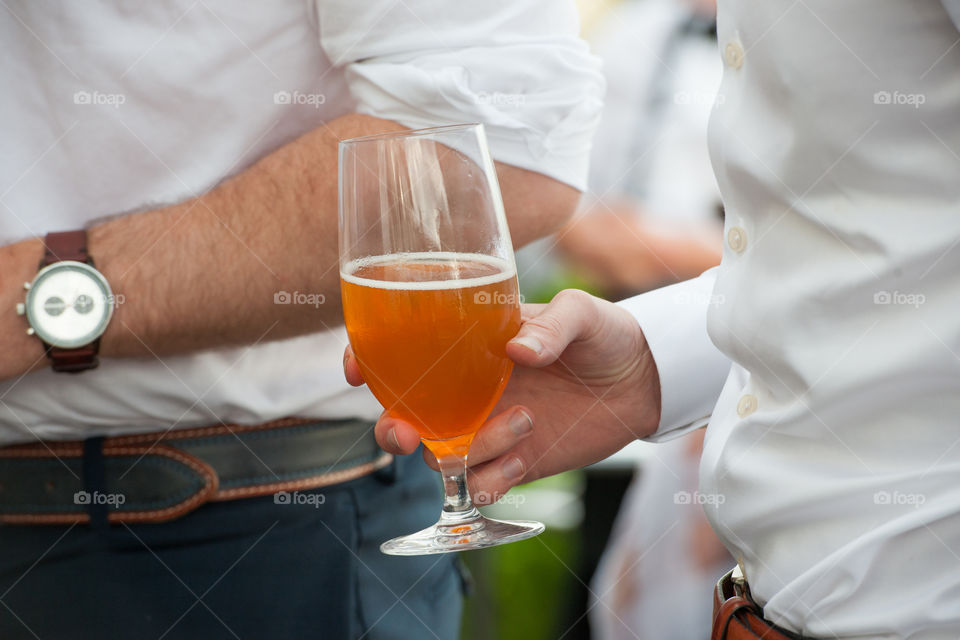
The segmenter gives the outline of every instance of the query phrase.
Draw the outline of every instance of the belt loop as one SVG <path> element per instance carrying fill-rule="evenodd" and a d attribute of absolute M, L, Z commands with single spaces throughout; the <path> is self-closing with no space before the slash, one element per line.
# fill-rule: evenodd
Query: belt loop
<path fill-rule="evenodd" d="M 108 511 L 108 506 L 105 501 L 97 499 L 98 495 L 106 492 L 106 480 L 105 465 L 103 453 L 103 437 L 94 437 L 83 440 L 83 459 L 82 468 L 84 489 L 86 494 L 87 511 L 90 517 L 90 527 L 96 529 L 105 529 L 108 525 L 107 517 Z"/>

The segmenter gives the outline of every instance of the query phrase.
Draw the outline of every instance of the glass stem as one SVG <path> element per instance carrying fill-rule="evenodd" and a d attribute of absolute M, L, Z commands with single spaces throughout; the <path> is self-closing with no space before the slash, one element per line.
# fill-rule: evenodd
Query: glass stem
<path fill-rule="evenodd" d="M 466 471 L 466 456 L 449 455 L 438 459 L 444 484 L 445 494 L 441 519 L 441 523 L 455 525 L 478 517 L 479 513 L 473 503 L 467 486 Z"/>

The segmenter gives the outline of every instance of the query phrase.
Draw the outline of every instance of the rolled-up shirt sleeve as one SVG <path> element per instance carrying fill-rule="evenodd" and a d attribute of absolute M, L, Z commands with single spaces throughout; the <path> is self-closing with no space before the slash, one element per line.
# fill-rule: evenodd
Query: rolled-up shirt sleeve
<path fill-rule="evenodd" d="M 584 191 L 591 140 L 599 119 L 604 83 L 599 63 L 578 35 L 578 18 L 573 2 L 565 0 L 506 0 L 454 3 L 436 0 L 321 1 L 317 4 L 321 45 L 335 66 L 342 66 L 359 112 L 395 121 L 412 128 L 467 122 L 484 122 L 493 157 L 498 161 L 542 173 Z"/>
<path fill-rule="evenodd" d="M 661 419 L 657 431 L 646 440 L 668 440 L 707 424 L 733 362 L 712 343 L 707 332 L 707 310 L 712 301 L 717 269 L 711 269 L 699 277 L 645 293 L 618 303 L 635 317 L 644 333 L 659 373 L 661 393 Z"/>

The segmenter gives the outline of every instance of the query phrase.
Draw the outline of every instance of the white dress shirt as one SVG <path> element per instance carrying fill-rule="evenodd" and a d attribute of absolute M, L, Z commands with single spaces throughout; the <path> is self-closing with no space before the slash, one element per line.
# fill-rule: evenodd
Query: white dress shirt
<path fill-rule="evenodd" d="M 201 194 L 283 144 L 351 110 L 391 119 L 411 127 L 470 121 L 485 122 L 494 158 L 584 187 L 591 134 L 598 116 L 602 84 L 597 63 L 577 36 L 577 18 L 572 3 L 540 0 L 457 3 L 422 0 L 353 2 L 348 0 L 281 1 L 189 0 L 140 4 L 134 10 L 121 1 L 53 4 L 17 0 L 5 2 L 0 20 L 3 150 L 0 154 L 0 243 L 82 227 L 107 216 L 180 202 Z M 342 327 L 291 340 L 185 356 L 103 361 L 99 369 L 68 377 L 46 370 L 0 384 L 0 444 L 47 438 L 66 439 L 226 422 L 256 423 L 288 415 L 315 417 L 376 417 L 381 409 L 366 389 L 353 389 L 342 379 L 341 356 L 346 340 Z M 230 277 L 225 272 L 205 274 L 210 278 Z"/>
<path fill-rule="evenodd" d="M 725 71 L 711 123 L 711 154 L 727 213 L 723 265 L 695 280 L 656 291 L 623 303 L 640 319 L 661 375 L 663 414 L 657 440 L 709 422 L 701 468 L 702 501 L 718 535 L 742 562 L 753 593 L 771 622 L 811 637 L 954 639 L 960 636 L 960 228 L 960 40 L 958 3 L 803 0 L 720 0 L 718 35 Z"/>

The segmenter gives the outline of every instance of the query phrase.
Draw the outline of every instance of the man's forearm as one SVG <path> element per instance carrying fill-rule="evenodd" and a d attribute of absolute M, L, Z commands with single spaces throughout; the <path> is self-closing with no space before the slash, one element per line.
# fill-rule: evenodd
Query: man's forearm
<path fill-rule="evenodd" d="M 88 246 L 99 270 L 105 275 L 118 300 L 113 318 L 100 344 L 104 356 L 162 355 L 291 336 L 335 323 L 339 313 L 339 297 L 331 294 L 338 288 L 336 189 L 338 139 L 401 127 L 395 123 L 361 116 L 346 116 L 307 134 L 261 159 L 255 165 L 197 198 L 157 210 L 122 217 L 89 229 Z M 26 322 L 12 313 L 0 314 L 7 357 L 0 367 L 0 378 L 7 378 L 46 364 L 39 340 L 25 336 Z M 41 239 L 35 239 L 3 248 L 4 264 L 14 265 L 18 277 L 12 282 L 5 276 L 2 289 L 3 307 L 11 310 L 24 291 L 14 283 L 32 279 L 44 250 Z M 273 305 L 275 291 L 324 294 L 324 305 Z"/>
<path fill-rule="evenodd" d="M 337 119 L 266 156 L 250 168 L 198 198 L 161 209 L 120 218 L 89 229 L 89 249 L 121 302 L 101 343 L 101 354 L 108 356 L 164 355 L 283 338 L 335 326 L 341 322 L 337 237 L 337 143 L 342 139 L 403 128 L 396 123 L 366 116 L 352 115 Z M 26 322 L 11 312 L 24 295 L 20 283 L 31 280 L 44 250 L 41 239 L 34 239 L 0 248 L 0 307 L 11 310 L 0 316 L 0 339 L 5 356 L 0 365 L 1 380 L 47 365 L 40 342 L 25 335 Z M 576 204 L 576 191 L 541 175 L 504 165 L 497 165 L 515 243 L 522 244 L 559 226 Z M 281 291 L 312 295 L 308 304 L 274 304 L 274 295 Z"/>
<path fill-rule="evenodd" d="M 335 325 L 340 315 L 337 234 L 337 145 L 339 140 L 402 127 L 392 122 L 361 116 L 346 116 L 317 129 L 261 159 L 249 169 L 198 198 L 164 209 L 126 217 L 90 229 L 90 250 L 116 293 L 125 297 L 103 339 L 102 354 L 110 356 L 181 353 L 212 347 L 275 339 L 323 329 L 325 324 Z M 276 292 L 312 294 L 319 304 L 273 304 Z"/>

